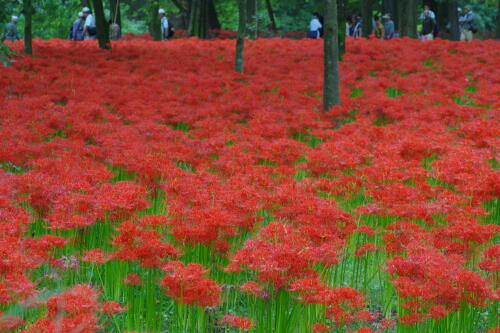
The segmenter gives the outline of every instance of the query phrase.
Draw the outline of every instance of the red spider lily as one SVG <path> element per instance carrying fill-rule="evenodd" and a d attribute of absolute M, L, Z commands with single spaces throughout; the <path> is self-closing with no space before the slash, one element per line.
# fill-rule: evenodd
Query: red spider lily
<path fill-rule="evenodd" d="M 479 266 L 482 270 L 490 272 L 496 272 L 500 271 L 500 245 L 498 244 L 486 249 L 483 251 L 484 260 L 479 263 Z"/>
<path fill-rule="evenodd" d="M 205 277 L 207 272 L 201 265 L 191 263 L 185 266 L 182 262 L 174 261 L 170 261 L 161 267 L 166 273 L 165 277 L 161 280 L 160 285 L 165 288 L 165 293 L 176 300 L 176 302 L 183 304 L 198 305 L 203 307 L 216 306 L 221 303 L 220 295 L 222 290 L 215 282 Z"/>
<path fill-rule="evenodd" d="M 238 327 L 241 331 L 245 331 L 250 330 L 254 328 L 254 326 L 251 319 L 249 318 L 238 316 L 231 314 L 225 314 L 222 319 L 222 323 L 226 324 L 231 327 Z"/>
<path fill-rule="evenodd" d="M 114 314 L 126 311 L 126 309 L 122 307 L 119 303 L 112 301 L 111 302 L 107 302 L 102 305 L 102 311 L 110 316 L 113 316 Z"/>
<path fill-rule="evenodd" d="M 88 262 L 95 263 L 101 265 L 111 259 L 111 255 L 106 255 L 108 254 L 103 253 L 101 249 L 94 249 L 86 252 L 85 257 L 84 255 L 83 261 Z"/>
<path fill-rule="evenodd" d="M 128 274 L 123 283 L 129 285 L 133 286 L 137 286 L 142 284 L 142 280 L 139 275 L 138 275 L 134 273 L 129 273 L 131 274 Z"/>

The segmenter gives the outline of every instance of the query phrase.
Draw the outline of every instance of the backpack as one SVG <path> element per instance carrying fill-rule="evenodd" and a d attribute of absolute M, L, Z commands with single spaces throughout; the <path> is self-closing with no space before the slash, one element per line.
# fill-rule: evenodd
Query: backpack
<path fill-rule="evenodd" d="M 167 39 L 171 39 L 174 35 L 175 34 L 175 30 L 174 26 L 172 22 L 169 22 L 168 24 Z"/>
<path fill-rule="evenodd" d="M 475 34 L 476 32 L 477 34 L 478 30 L 477 26 L 475 22 L 471 22 L 470 27 L 470 31 Z"/>

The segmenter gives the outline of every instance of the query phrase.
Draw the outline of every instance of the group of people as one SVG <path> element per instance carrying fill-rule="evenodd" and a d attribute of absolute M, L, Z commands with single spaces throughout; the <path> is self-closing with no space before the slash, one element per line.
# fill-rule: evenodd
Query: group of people
<path fill-rule="evenodd" d="M 69 39 L 73 41 L 91 40 L 95 40 L 97 37 L 97 30 L 95 18 L 91 11 L 89 7 L 84 7 L 81 12 L 78 13 L 77 18 L 73 23 L 70 28 Z M 112 40 L 119 40 L 121 37 L 121 31 L 120 27 L 117 23 L 110 20 L 108 23 L 110 24 L 110 36 Z"/>
<path fill-rule="evenodd" d="M 395 25 L 389 13 L 382 16 L 374 16 L 372 22 L 372 29 L 371 34 L 380 39 L 388 40 L 399 37 L 399 33 L 395 29 Z M 436 14 L 432 11 L 428 5 L 425 5 L 423 11 L 420 16 L 422 27 L 419 33 L 419 38 L 424 41 L 432 40 L 438 35 L 438 26 L 436 20 Z M 459 7 L 459 27 L 462 41 L 471 41 L 474 35 L 477 31 L 477 27 L 475 23 L 475 15 L 472 11 L 471 6 L 466 6 L 464 12 Z M 346 35 L 354 38 L 358 38 L 362 36 L 362 26 L 363 20 L 361 15 L 354 15 L 347 18 L 346 23 Z M 318 13 L 314 13 L 309 25 L 309 29 L 307 34 L 308 38 L 317 39 L 323 37 L 323 17 Z M 450 24 L 446 27 L 450 29 Z"/>

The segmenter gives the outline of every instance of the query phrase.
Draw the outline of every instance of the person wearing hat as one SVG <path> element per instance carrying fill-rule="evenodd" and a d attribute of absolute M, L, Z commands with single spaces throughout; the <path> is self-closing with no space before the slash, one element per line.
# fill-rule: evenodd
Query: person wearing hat
<path fill-rule="evenodd" d="M 461 33 L 461 41 L 471 41 L 473 40 L 473 36 L 477 31 L 477 29 L 475 23 L 475 15 L 472 11 L 472 7 L 469 5 L 464 7 L 464 13 L 459 19 L 459 25 Z"/>
<path fill-rule="evenodd" d="M 71 40 L 76 41 L 80 41 L 84 40 L 84 32 L 83 34 L 84 26 L 84 16 L 83 12 L 78 12 L 78 17 L 74 22 L 72 26 L 71 36 Z"/>
<path fill-rule="evenodd" d="M 84 7 L 82 10 L 83 16 L 85 20 L 84 23 L 83 32 L 84 40 L 95 40 L 96 38 L 97 33 L 95 20 L 93 15 L 92 15 L 91 11 L 88 7 Z"/>
<path fill-rule="evenodd" d="M 390 15 L 391 14 L 386 14 L 382 17 L 384 20 L 384 39 L 388 40 L 393 38 L 394 37 L 395 29 L 394 23 L 391 18 Z"/>
<path fill-rule="evenodd" d="M 18 18 L 17 16 L 12 16 L 11 21 L 11 22 L 6 24 L 4 33 L 1 39 L 1 42 L 3 42 L 7 39 L 13 42 L 16 40 L 20 40 L 19 35 L 17 28 Z"/>
<path fill-rule="evenodd" d="M 166 16 L 166 13 L 164 9 L 159 9 L 158 13 L 160 18 L 161 30 L 161 40 L 163 40 L 164 41 L 168 39 L 168 30 L 169 24 L 168 20 Z"/>
<path fill-rule="evenodd" d="M 320 14 L 318 13 L 313 13 L 313 15 L 309 25 L 309 29 L 307 34 L 307 38 L 318 39 L 321 37 L 321 30 L 323 27 L 322 23 L 321 25 Z"/>

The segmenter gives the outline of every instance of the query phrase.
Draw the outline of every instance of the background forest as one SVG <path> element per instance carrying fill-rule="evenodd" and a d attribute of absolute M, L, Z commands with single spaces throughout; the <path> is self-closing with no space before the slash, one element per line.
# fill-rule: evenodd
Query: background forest
<path fill-rule="evenodd" d="M 104 0 L 103 3 L 107 19 L 115 19 L 121 23 L 123 33 L 130 33 L 141 34 L 149 31 L 154 33 L 157 19 L 157 8 L 164 8 L 167 12 L 169 19 L 173 21 L 177 30 L 187 30 L 190 22 L 190 9 L 196 1 L 207 2 L 209 27 L 213 29 L 238 30 L 238 6 L 236 0 L 147 0 Z M 469 4 L 473 6 L 474 11 L 478 18 L 478 25 L 484 36 L 498 30 L 498 11 L 500 0 L 472 0 L 468 1 L 430 0 L 411 0 L 407 1 L 385 0 L 343 0 L 343 11 L 345 16 L 362 13 L 365 6 L 371 7 L 374 14 L 391 13 L 395 20 L 396 28 L 404 23 L 403 3 L 414 3 L 415 12 L 413 16 L 418 16 L 424 4 L 429 4 L 436 13 L 438 22 L 443 32 L 448 20 L 450 2 L 459 7 Z M 313 11 L 323 12 L 323 1 L 313 0 L 256 0 L 248 2 L 249 21 L 250 28 L 258 31 L 261 36 L 269 36 L 272 31 L 279 35 L 283 35 L 289 32 L 305 31 Z M 55 38 L 67 39 L 69 27 L 84 4 L 92 6 L 92 1 L 78 0 L 33 0 L 32 4 L 34 9 L 33 22 L 33 36 L 44 39 Z M 19 0 L 3 0 L 3 5 L 0 9 L 0 30 L 9 21 L 10 15 L 20 15 L 19 27 L 22 32 L 24 26 L 23 1 Z M 117 3 L 120 10 L 115 10 Z"/>

